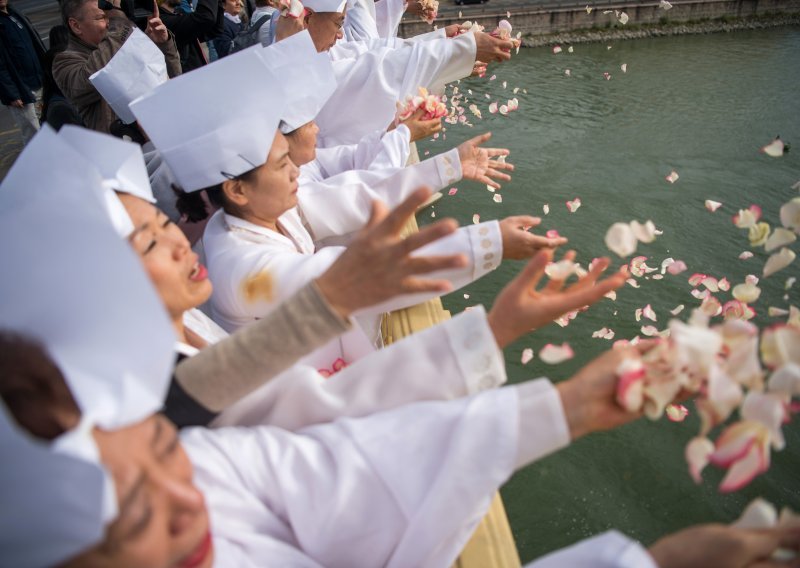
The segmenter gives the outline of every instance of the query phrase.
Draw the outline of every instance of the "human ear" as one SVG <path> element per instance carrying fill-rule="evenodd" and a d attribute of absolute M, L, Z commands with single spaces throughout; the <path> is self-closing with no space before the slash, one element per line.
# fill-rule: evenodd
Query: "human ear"
<path fill-rule="evenodd" d="M 225 180 L 222 185 L 222 190 L 226 200 L 238 207 L 245 207 L 249 202 L 245 188 L 245 184 L 239 179 Z"/>

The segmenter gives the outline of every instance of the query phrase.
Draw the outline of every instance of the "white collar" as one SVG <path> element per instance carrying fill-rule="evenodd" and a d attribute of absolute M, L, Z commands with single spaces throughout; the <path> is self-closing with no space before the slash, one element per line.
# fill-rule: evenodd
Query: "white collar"
<path fill-rule="evenodd" d="M 247 241 L 256 239 L 261 242 L 268 240 L 275 241 L 290 247 L 298 252 L 306 254 L 313 254 L 314 250 L 313 240 L 303 226 L 297 208 L 295 207 L 283 214 L 278 221 L 286 234 L 281 233 L 228 214 L 223 212 L 223 220 L 228 231 L 246 235 Z"/>
<path fill-rule="evenodd" d="M 233 16 L 226 12 L 224 12 L 224 17 L 233 22 L 237 24 L 241 24 L 241 18 L 239 15 Z"/>
<path fill-rule="evenodd" d="M 192 357 L 198 353 L 200 350 L 186 343 L 179 341 L 175 342 L 175 351 L 180 354 L 186 357 Z"/>

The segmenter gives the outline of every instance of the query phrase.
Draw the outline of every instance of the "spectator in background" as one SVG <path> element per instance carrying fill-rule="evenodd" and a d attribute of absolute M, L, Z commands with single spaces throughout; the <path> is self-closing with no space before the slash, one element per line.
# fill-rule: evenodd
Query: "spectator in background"
<path fill-rule="evenodd" d="M 99 8 L 97 0 L 62 0 L 62 16 L 64 23 L 69 29 L 69 40 L 66 49 L 54 56 L 52 71 L 56 84 L 78 111 L 87 128 L 108 133 L 111 125 L 117 117 L 89 80 L 91 75 L 106 65 L 126 40 L 133 30 L 134 25 L 120 8 L 119 0 L 115 0 L 106 10 Z M 156 6 L 152 16 L 148 21 L 145 32 L 164 54 L 167 64 L 168 74 L 172 77 L 181 73 L 180 63 L 173 38 L 161 20 Z"/>
<path fill-rule="evenodd" d="M 230 53 L 233 41 L 236 36 L 244 27 L 241 16 L 243 5 L 242 0 L 225 0 L 223 5 L 224 7 L 224 25 L 222 33 L 213 39 L 215 49 L 219 58 L 224 57 Z"/>
<path fill-rule="evenodd" d="M 63 25 L 52 26 L 49 32 L 50 47 L 45 54 L 43 64 L 43 92 L 42 97 L 43 103 L 41 119 L 58 131 L 64 124 L 73 124 L 83 126 L 83 121 L 74 106 L 70 103 L 56 84 L 52 74 L 52 66 L 55 55 L 65 50 L 69 40 L 69 29 Z"/>
<path fill-rule="evenodd" d="M 265 17 L 268 19 L 260 26 L 258 33 L 258 38 L 260 43 L 265 46 L 272 44 L 271 31 L 271 18 L 278 10 L 272 6 L 268 0 L 255 0 L 255 5 L 256 7 L 251 16 L 251 26 L 255 26 L 259 24 L 260 19 Z"/>
<path fill-rule="evenodd" d="M 187 14 L 182 7 L 182 0 L 163 0 L 160 4 L 162 21 L 169 31 L 174 34 L 183 72 L 190 71 L 208 63 L 200 44 L 222 33 L 223 29 L 223 0 L 198 0 L 195 10 Z"/>
<path fill-rule="evenodd" d="M 42 79 L 42 66 L 45 50 L 41 39 L 27 18 L 9 6 L 8 0 L 0 0 L 0 97 L 2 104 L 8 107 L 21 133 L 23 144 L 27 143 L 39 129 L 39 122 L 34 105 L 41 95 Z"/>

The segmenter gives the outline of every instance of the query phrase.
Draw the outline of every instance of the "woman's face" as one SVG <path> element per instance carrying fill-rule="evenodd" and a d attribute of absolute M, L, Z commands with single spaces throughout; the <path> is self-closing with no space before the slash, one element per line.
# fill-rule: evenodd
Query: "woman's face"
<path fill-rule="evenodd" d="M 286 136 L 289 146 L 290 157 L 293 163 L 299 166 L 309 163 L 316 158 L 316 146 L 319 129 L 315 122 L 312 121 L 302 126 Z"/>
<path fill-rule="evenodd" d="M 162 416 L 155 415 L 133 426 L 111 432 L 95 429 L 94 435 L 103 463 L 113 478 L 117 493 L 119 516 L 108 528 L 103 543 L 69 562 L 66 566 L 132 568 L 207 568 L 212 565 L 214 554 L 210 531 L 210 522 L 203 495 L 192 483 L 192 464 L 182 447 L 174 426 Z"/>
<path fill-rule="evenodd" d="M 233 16 L 239 15 L 242 9 L 243 5 L 242 0 L 225 0 L 224 5 L 224 11 Z"/>
<path fill-rule="evenodd" d="M 275 136 L 266 163 L 257 169 L 247 179 L 235 182 L 239 187 L 236 197 L 236 203 L 248 221 L 258 224 L 271 225 L 282 215 L 297 205 L 298 201 L 297 196 L 299 170 L 290 157 L 289 144 L 285 136 L 278 131 Z"/>
<path fill-rule="evenodd" d="M 130 217 L 135 228 L 133 233 L 129 238 L 130 243 L 139 256 L 151 280 L 155 286 L 173 321 L 182 318 L 185 311 L 199 306 L 211 298 L 212 286 L 205 267 L 198 262 L 198 255 L 193 252 L 188 241 L 183 233 L 164 213 L 148 202 L 128 194 L 118 194 Z"/>

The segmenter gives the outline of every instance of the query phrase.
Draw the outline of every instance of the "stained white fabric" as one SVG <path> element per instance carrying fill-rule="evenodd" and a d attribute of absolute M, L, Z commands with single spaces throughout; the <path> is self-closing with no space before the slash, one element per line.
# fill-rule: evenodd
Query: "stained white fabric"
<path fill-rule="evenodd" d="M 452 319 L 410 336 L 386 348 L 370 354 L 328 378 L 323 378 L 314 368 L 299 364 L 271 380 L 245 398 L 228 408 L 214 421 L 213 426 L 254 425 L 266 424 L 294 430 L 314 424 L 329 422 L 344 416 L 358 417 L 423 400 L 446 400 L 472 394 L 502 385 L 506 380 L 502 359 L 486 321 L 485 311 L 479 306 Z"/>
<path fill-rule="evenodd" d="M 355 58 L 335 59 L 333 65 L 338 87 L 336 91 L 318 115 L 316 121 L 320 128 L 319 147 L 326 147 L 335 145 L 357 143 L 363 136 L 376 130 L 385 129 L 395 116 L 397 102 L 403 100 L 406 95 L 417 93 L 419 87 L 424 87 L 433 92 L 441 92 L 447 83 L 468 76 L 472 71 L 476 54 L 475 38 L 471 32 L 451 39 L 437 39 L 412 43 L 402 48 L 383 48 L 368 51 Z"/>

